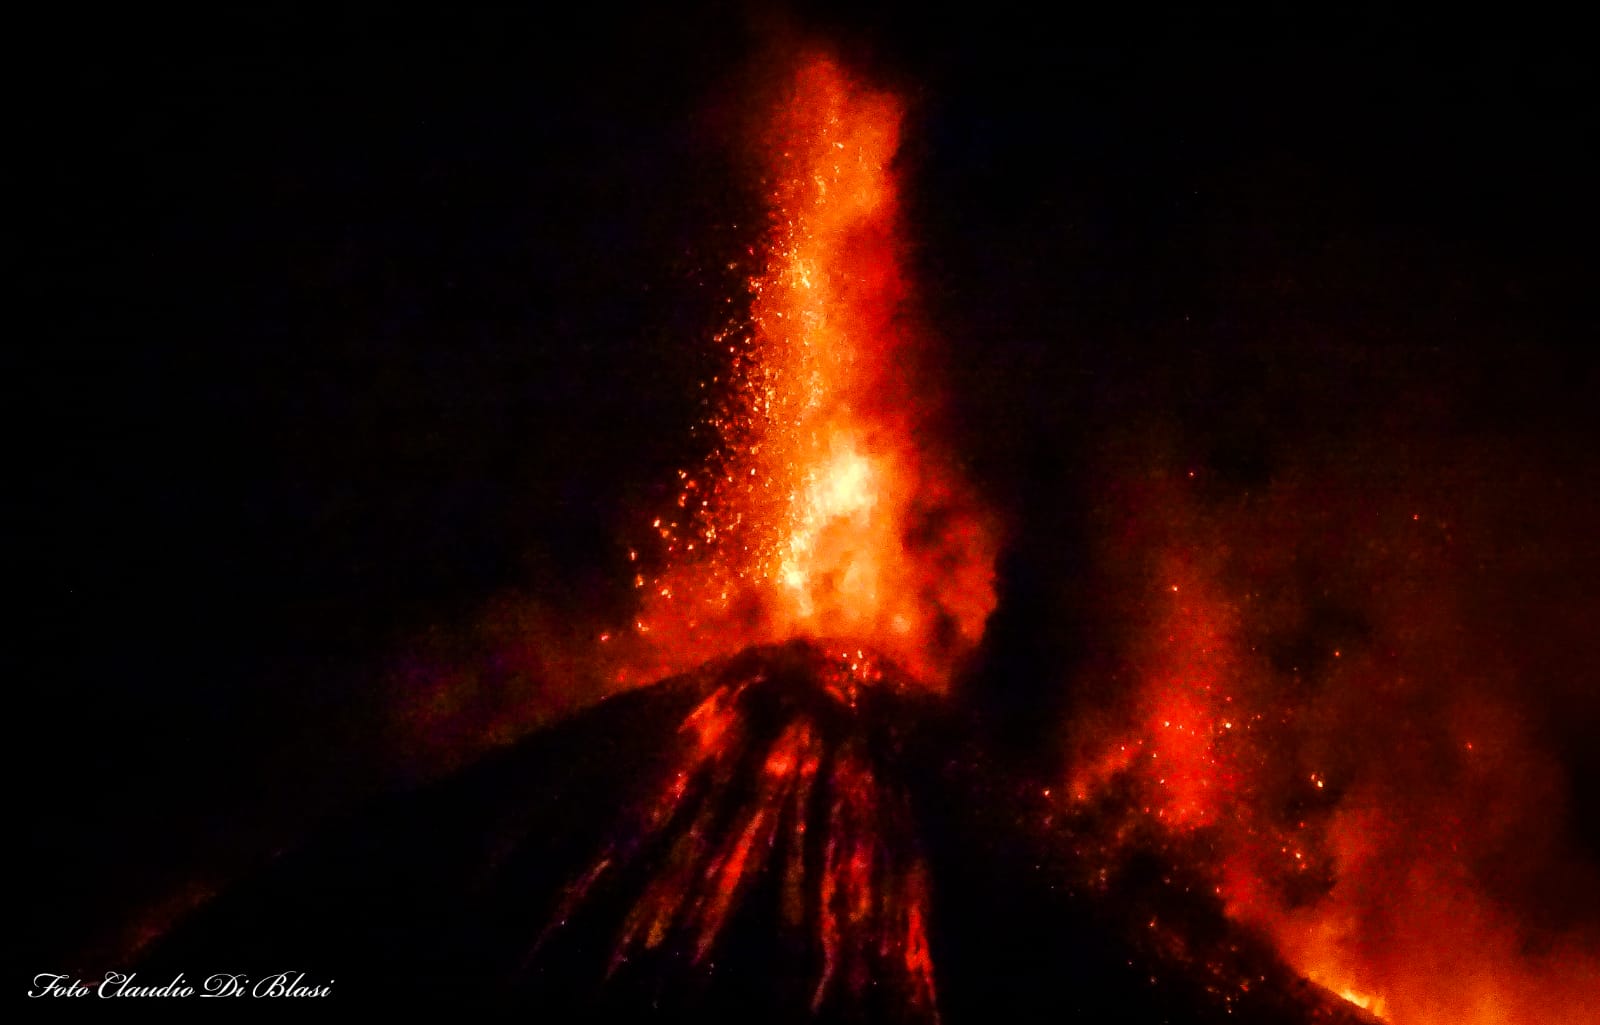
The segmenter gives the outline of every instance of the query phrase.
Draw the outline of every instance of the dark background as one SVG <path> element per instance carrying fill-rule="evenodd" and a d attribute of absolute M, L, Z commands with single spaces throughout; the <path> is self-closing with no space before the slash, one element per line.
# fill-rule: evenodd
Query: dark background
<path fill-rule="evenodd" d="M 599 618 L 627 610 L 625 539 L 696 448 L 694 385 L 737 279 L 723 264 L 752 242 L 759 209 L 723 130 L 777 17 L 727 5 L 682 12 L 189 14 L 39 27 L 29 35 L 26 166 L 39 177 L 20 198 L 39 240 L 22 248 L 19 275 L 42 315 L 12 333 L 25 469 L 12 613 L 25 844 L 20 954 L 31 974 L 182 882 L 194 867 L 277 842 L 333 805 L 386 782 L 360 738 L 388 701 L 370 669 L 420 630 L 461 622 L 508 588 Z M 1106 433 L 1158 416 L 1191 442 L 1187 456 L 1227 494 L 1265 485 L 1301 444 L 1331 445 L 1380 421 L 1466 445 L 1497 437 L 1562 478 L 1578 509 L 1597 509 L 1594 68 L 1575 31 L 1485 24 L 1430 32 L 1380 21 L 1322 25 L 1078 25 L 1066 35 L 999 13 L 930 18 L 910 9 L 797 17 L 911 97 L 904 164 L 914 274 L 949 377 L 949 442 L 1010 528 L 992 644 L 1014 683 L 976 698 L 1017 746 L 1045 743 L 1027 729 L 1059 704 L 1053 671 L 1084 643 L 1060 625 L 1078 605 L 1085 470 Z M 1563 696 L 1539 734 L 1567 773 L 1590 854 L 1600 850 L 1591 691 L 1595 653 L 1569 630 L 1536 637 Z M 1569 624 L 1600 608 L 1595 542 L 1581 517 L 1539 522 L 1529 532 L 1573 560 L 1558 595 L 1536 579 L 1507 596 L 1535 621 L 1558 602 Z"/>

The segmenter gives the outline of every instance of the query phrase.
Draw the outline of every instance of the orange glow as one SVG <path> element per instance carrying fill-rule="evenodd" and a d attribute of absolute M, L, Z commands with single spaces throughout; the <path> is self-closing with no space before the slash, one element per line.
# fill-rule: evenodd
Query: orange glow
<path fill-rule="evenodd" d="M 1233 740 L 1229 683 L 1234 677 L 1236 659 L 1229 641 L 1236 614 L 1207 589 L 1181 559 L 1169 558 L 1162 576 L 1184 581 L 1151 598 L 1158 611 L 1150 626 L 1153 641 L 1138 671 L 1149 684 L 1141 691 L 1140 728 L 1081 763 L 1068 788 L 1081 799 L 1105 786 L 1111 778 L 1136 766 L 1139 778 L 1152 785 L 1140 798 L 1156 818 L 1173 827 L 1194 828 L 1209 825 L 1228 812 L 1237 792 L 1238 774 L 1232 763 Z"/>
<path fill-rule="evenodd" d="M 1520 735 L 1513 704 L 1462 682 L 1484 672 L 1481 653 L 1463 651 L 1455 613 L 1440 598 L 1460 556 L 1452 546 L 1413 549 L 1401 575 L 1381 545 L 1357 548 L 1338 533 L 1361 519 L 1331 503 L 1325 481 L 1312 483 L 1323 518 L 1305 522 L 1308 502 L 1286 481 L 1253 508 L 1203 509 L 1171 482 L 1140 485 L 1112 525 L 1113 593 L 1133 596 L 1111 614 L 1131 628 L 1120 669 L 1131 683 L 1123 708 L 1079 716 L 1068 790 L 1076 802 L 1113 822 L 1106 846 L 1093 855 L 1114 862 L 1133 845 L 1166 850 L 1186 868 L 1207 876 L 1226 916 L 1266 936 L 1292 969 L 1382 1021 L 1405 1025 L 1593 1022 L 1600 1003 L 1600 963 L 1594 937 L 1568 927 L 1537 928 L 1491 888 L 1481 865 L 1564 865 L 1546 854 L 1560 797 L 1532 737 Z M 1305 546 L 1271 542 L 1298 511 L 1297 528 L 1328 543 L 1366 588 L 1372 625 L 1358 645 L 1325 646 L 1326 663 L 1306 661 L 1313 649 L 1271 648 L 1272 632 L 1301 621 L 1293 605 L 1266 606 L 1309 561 Z"/>
<path fill-rule="evenodd" d="M 643 682 L 743 647 L 801 636 L 847 637 L 869 643 L 936 688 L 977 641 L 994 603 L 994 533 L 950 473 L 913 441 L 923 417 L 906 364 L 915 343 L 905 320 L 910 293 L 900 265 L 898 186 L 893 167 L 903 110 L 895 96 L 863 87 L 828 57 L 803 60 L 758 139 L 770 212 L 760 271 L 750 279 L 749 322 L 716 338 L 732 357 L 728 376 L 712 383 L 726 392 L 710 419 L 721 447 L 698 471 L 681 471 L 677 516 L 653 521 L 666 564 L 655 580 L 635 580 L 644 601 L 631 650 L 619 654 L 618 682 Z"/>
<path fill-rule="evenodd" d="M 1571 940 L 1559 940 L 1546 949 L 1530 949 L 1528 938 L 1511 915 L 1488 900 L 1448 858 L 1419 856 L 1404 839 L 1396 839 L 1383 811 L 1376 809 L 1338 816 L 1328 838 L 1341 875 L 1329 893 L 1314 905 L 1290 908 L 1263 888 L 1254 899 L 1229 903 L 1229 913 L 1268 932 L 1286 959 L 1310 978 L 1381 1019 L 1400 1025 L 1484 1025 L 1528 1021 L 1576 1025 L 1593 1020 L 1600 996 L 1600 961 Z"/>

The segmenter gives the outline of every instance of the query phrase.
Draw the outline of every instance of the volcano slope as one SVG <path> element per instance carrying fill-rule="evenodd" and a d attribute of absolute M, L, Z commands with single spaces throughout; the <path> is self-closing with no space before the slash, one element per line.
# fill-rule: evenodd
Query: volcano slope
<path fill-rule="evenodd" d="M 1358 1022 L 1361 1012 L 1295 976 L 1191 887 L 1177 886 L 1158 857 L 1125 859 L 1099 888 L 1069 886 L 1081 869 L 1070 836 L 1094 833 L 1095 822 L 1053 823 L 1030 798 L 1035 788 L 994 767 L 963 713 L 861 648 L 799 641 L 759 648 L 613 699 L 493 756 L 458 776 L 359 811 L 239 882 L 156 942 L 138 967 L 140 981 L 305 972 L 307 985 L 331 984 L 332 1001 L 345 1005 L 528 1010 L 545 1020 L 820 1021 L 977 1021 Z"/>

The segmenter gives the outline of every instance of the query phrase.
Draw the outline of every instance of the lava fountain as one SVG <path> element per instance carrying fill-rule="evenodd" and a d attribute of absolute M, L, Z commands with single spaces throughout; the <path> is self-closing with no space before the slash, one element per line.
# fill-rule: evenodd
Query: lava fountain
<path fill-rule="evenodd" d="M 700 701 L 680 726 L 681 749 L 662 786 L 619 826 L 616 836 L 570 884 L 530 962 L 531 977 L 551 977 L 551 953 L 593 918 L 615 919 L 607 977 L 653 964 L 670 979 L 733 957 L 730 934 L 771 877 L 782 883 L 767 895 L 790 955 L 780 959 L 811 1012 L 921 1020 L 937 1016 L 928 932 L 928 872 L 917 844 L 898 743 L 879 737 L 907 718 L 907 694 L 937 694 L 978 640 L 994 603 L 995 532 L 953 474 L 918 442 L 929 413 L 909 370 L 915 341 L 901 251 L 894 161 L 903 111 L 896 97 L 859 84 L 830 58 L 801 60 L 773 115 L 757 134 L 769 218 L 756 274 L 749 279 L 749 316 L 716 337 L 727 371 L 706 381 L 717 448 L 698 470 L 681 470 L 674 509 L 653 521 L 660 570 L 635 576 L 643 601 L 630 631 L 600 638 L 615 655 L 616 684 L 646 683 L 739 654 L 713 675 Z"/>
<path fill-rule="evenodd" d="M 801 636 L 847 637 L 870 645 L 937 690 L 975 644 L 994 605 L 995 531 L 955 475 L 918 442 L 931 414 L 909 370 L 916 345 L 904 270 L 894 161 L 903 111 L 896 97 L 858 84 L 831 58 L 814 57 L 801 61 L 775 112 L 756 135 L 769 218 L 757 274 L 749 278 L 749 316 L 717 335 L 727 372 L 701 384 L 714 396 L 708 424 L 720 444 L 700 468 L 680 471 L 675 507 L 652 522 L 663 569 L 634 577 L 644 599 L 629 638 L 605 636 L 618 650 L 618 682 L 647 682 L 741 648 Z"/>

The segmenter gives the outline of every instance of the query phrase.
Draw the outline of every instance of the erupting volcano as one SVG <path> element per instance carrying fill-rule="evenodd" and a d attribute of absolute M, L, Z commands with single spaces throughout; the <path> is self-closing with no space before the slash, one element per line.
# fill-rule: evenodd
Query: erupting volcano
<path fill-rule="evenodd" d="M 749 314 L 715 338 L 728 357 L 726 373 L 706 382 L 718 448 L 699 471 L 681 471 L 675 510 L 653 521 L 665 568 L 634 581 L 646 597 L 616 676 L 649 679 L 746 647 L 682 725 L 693 741 L 663 788 L 577 880 L 557 915 L 557 931 L 590 902 L 592 891 L 662 847 L 615 940 L 608 976 L 675 942 L 690 967 L 710 965 L 725 926 L 761 876 L 782 880 L 779 921 L 790 945 L 782 975 L 812 973 L 810 1010 L 836 1006 L 893 1020 L 937 1016 L 929 936 L 928 878 L 903 782 L 894 779 L 891 740 L 908 693 L 940 690 L 977 642 L 994 603 L 994 531 L 958 481 L 917 439 L 927 412 L 917 401 L 909 291 L 901 269 L 895 158 L 903 110 L 895 97 L 860 84 L 829 57 L 804 59 L 758 134 L 769 217 L 757 274 L 749 280 Z M 802 637 L 781 650 L 758 645 Z"/>
<path fill-rule="evenodd" d="M 1316 557 L 1274 545 L 1271 530 L 1321 499 L 1314 485 L 1290 481 L 1236 509 L 1207 508 L 1189 493 L 1194 475 L 1139 478 L 1140 453 L 1107 470 L 1094 532 L 1110 654 L 1084 668 L 1104 678 L 1059 726 L 1061 756 L 1049 777 L 1018 779 L 970 724 L 960 697 L 997 600 L 998 521 L 933 438 L 939 411 L 918 374 L 922 325 L 908 276 L 897 155 L 904 105 L 825 55 L 797 60 L 750 140 L 767 216 L 748 249 L 747 290 L 714 343 L 719 370 L 703 381 L 705 462 L 678 471 L 674 493 L 630 558 L 638 603 L 631 623 L 593 632 L 608 699 L 497 753 L 461 776 L 364 817 L 197 915 L 155 947 L 149 974 L 168 964 L 194 975 L 219 950 L 218 970 L 263 972 L 282 951 L 332 964 L 355 949 L 374 980 L 411 979 L 404 996 L 458 1004 L 467 985 L 489 1005 L 512 999 L 537 1012 L 710 1020 L 1055 1021 L 1114 1009 L 1133 1020 L 1280 1022 L 1590 1021 L 1597 977 L 1580 935 L 1538 947 L 1474 886 L 1460 794 L 1510 802 L 1485 763 L 1523 745 L 1495 700 L 1436 701 L 1425 688 L 1427 636 L 1449 634 L 1448 612 L 1426 606 L 1415 580 L 1386 578 L 1389 548 L 1411 547 L 1412 563 L 1460 569 L 1398 509 L 1343 509 L 1345 525 L 1373 512 L 1386 548 L 1323 515 L 1328 560 L 1359 562 L 1378 610 L 1359 622 L 1282 597 Z M 1532 820 L 1500 803 L 1494 825 L 1503 839 Z M 1368 757 L 1354 735 L 1379 738 L 1403 755 Z M 1450 809 L 1449 821 L 1426 823 L 1420 805 Z M 1013 686 L 992 669 L 973 686 Z M 400 995 L 378 980 L 367 996 Z"/>

